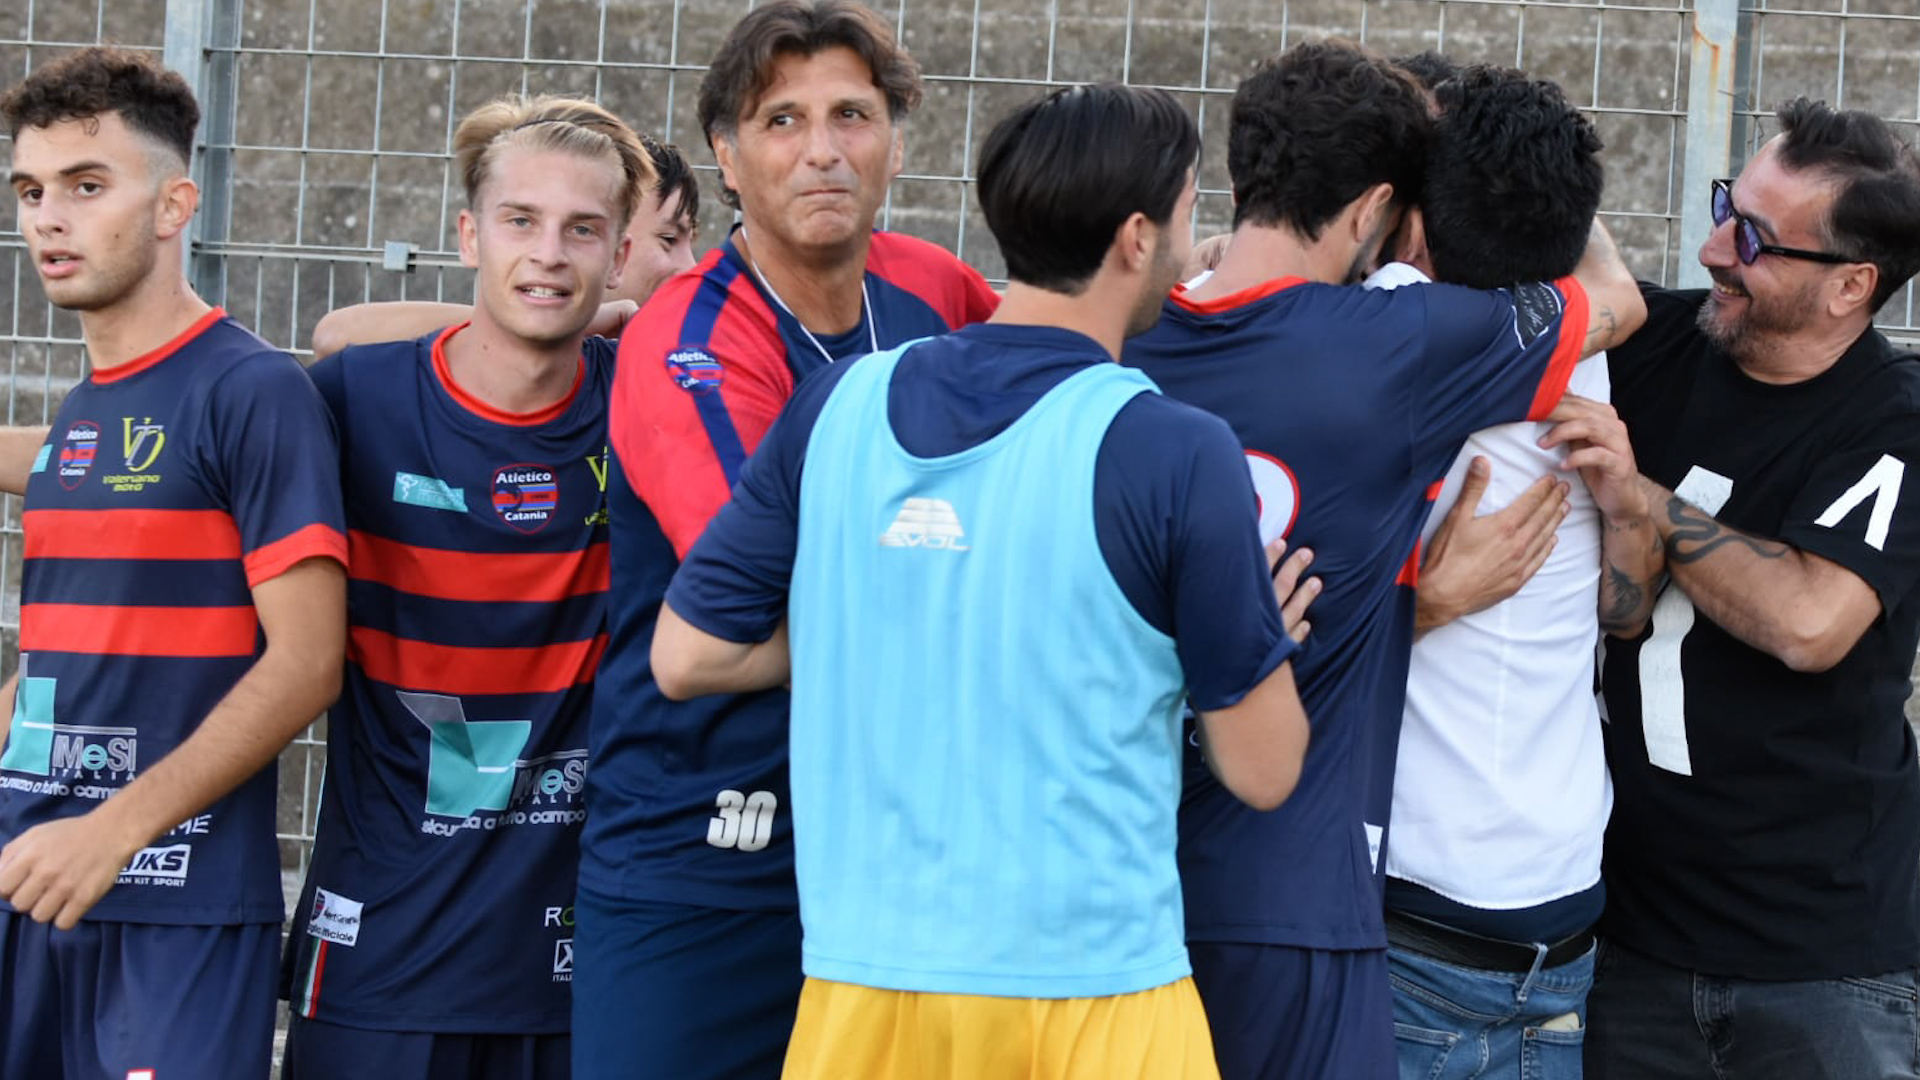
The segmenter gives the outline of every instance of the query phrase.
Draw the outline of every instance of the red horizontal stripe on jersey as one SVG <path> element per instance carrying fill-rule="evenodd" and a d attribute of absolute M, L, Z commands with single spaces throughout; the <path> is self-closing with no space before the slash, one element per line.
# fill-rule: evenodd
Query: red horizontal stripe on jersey
<path fill-rule="evenodd" d="M 315 557 L 331 558 L 345 565 L 348 556 L 346 540 L 339 531 L 327 525 L 315 523 L 300 529 L 277 541 L 263 545 L 245 556 L 244 563 L 250 588 L 275 578 L 303 560 Z"/>
<path fill-rule="evenodd" d="M 413 546 L 356 530 L 349 532 L 349 572 L 352 579 L 384 585 L 407 594 L 435 599 L 481 602 L 521 601 L 550 602 L 603 592 L 609 588 L 610 563 L 607 543 L 598 541 L 579 551 L 556 553 L 475 553 Z"/>
<path fill-rule="evenodd" d="M 454 695 L 525 694 L 558 692 L 592 681 L 607 640 L 603 633 L 587 640 L 521 648 L 490 648 L 446 646 L 406 639 L 364 627 L 352 627 L 347 657 L 373 679 L 413 690 Z"/>
<path fill-rule="evenodd" d="M 217 510 L 112 509 L 108 510 L 35 510 L 24 513 L 25 558 L 113 559 L 118 560 L 169 559 L 199 560 L 240 559 L 242 554 L 240 534 L 230 514 Z"/>
<path fill-rule="evenodd" d="M 99 655 L 206 658 L 247 657 L 254 653 L 258 624 L 253 606 L 185 607 L 32 603 L 21 607 L 21 649 L 33 652 L 52 651 Z"/>

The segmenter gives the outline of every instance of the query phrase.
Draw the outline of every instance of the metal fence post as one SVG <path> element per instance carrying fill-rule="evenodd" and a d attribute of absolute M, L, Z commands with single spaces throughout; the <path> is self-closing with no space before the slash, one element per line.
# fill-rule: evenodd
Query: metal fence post
<path fill-rule="evenodd" d="M 1738 49 L 1739 0 L 1695 0 L 1692 18 L 1685 152 L 1680 188 L 1680 242 L 1678 284 L 1684 288 L 1706 288 L 1711 281 L 1694 256 L 1713 228 L 1706 188 L 1712 179 L 1728 175 L 1735 106 L 1735 81 L 1740 59 Z"/>
<path fill-rule="evenodd" d="M 183 250 L 188 278 L 202 298 L 217 306 L 226 303 L 226 259 L 206 249 L 227 239 L 230 225 L 232 177 L 232 150 L 237 110 L 237 61 L 241 0 L 167 0 L 163 49 L 164 63 L 187 79 L 202 109 L 198 153 L 192 172 L 202 198 Z"/>

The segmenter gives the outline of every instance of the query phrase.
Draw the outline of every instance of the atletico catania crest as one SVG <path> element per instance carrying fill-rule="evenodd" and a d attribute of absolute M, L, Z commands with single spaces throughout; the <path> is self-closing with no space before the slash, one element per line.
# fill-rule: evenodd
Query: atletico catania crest
<path fill-rule="evenodd" d="M 492 498 L 495 511 L 507 524 L 519 531 L 530 534 L 542 529 L 557 511 L 558 487 L 556 474 L 550 467 L 534 464 L 515 464 L 496 469 L 492 484 Z"/>
<path fill-rule="evenodd" d="M 89 473 L 96 458 L 101 431 L 97 423 L 83 420 L 69 423 L 58 452 L 57 476 L 61 485 L 68 490 L 77 489 Z"/>
<path fill-rule="evenodd" d="M 682 389 L 696 396 L 702 396 L 720 387 L 723 381 L 723 369 L 718 360 L 709 353 L 696 346 L 684 346 L 669 353 L 666 359 L 666 364 L 669 374 Z"/>

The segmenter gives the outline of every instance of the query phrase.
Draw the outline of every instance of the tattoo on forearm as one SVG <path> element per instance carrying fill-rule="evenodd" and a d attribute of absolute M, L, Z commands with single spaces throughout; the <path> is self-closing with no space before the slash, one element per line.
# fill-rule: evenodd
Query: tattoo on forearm
<path fill-rule="evenodd" d="M 1784 558 L 1791 549 L 1786 545 L 1749 536 L 1721 525 L 1703 510 L 1676 496 L 1669 499 L 1667 511 L 1672 528 L 1668 546 L 1669 561 L 1683 564 L 1696 562 L 1727 545 L 1743 546 L 1759 557 L 1770 559 Z"/>
<path fill-rule="evenodd" d="M 1656 571 L 1651 573 L 1651 580 L 1642 582 L 1642 575 L 1623 569 L 1610 556 L 1604 558 L 1599 619 L 1601 630 L 1605 633 L 1624 637 L 1638 632 L 1650 614 L 1654 587 L 1661 575 Z M 1663 543 L 1657 529 L 1652 528 L 1650 522 L 1638 522 L 1632 525 L 1622 525 L 1610 519 L 1604 521 L 1605 532 L 1622 536 L 1618 543 L 1631 543 L 1623 535 L 1643 528 L 1648 535 L 1640 568 L 1643 574 L 1660 564 Z"/>
<path fill-rule="evenodd" d="M 1605 583 L 1602 589 L 1603 607 L 1599 614 L 1600 629 L 1607 633 L 1620 633 L 1636 629 L 1643 618 L 1647 592 L 1631 575 L 1609 561 L 1605 566 Z"/>
<path fill-rule="evenodd" d="M 1614 340 L 1618 330 L 1618 320 L 1610 306 L 1604 306 L 1593 316 L 1594 322 L 1587 335 L 1588 340 L 1593 341 L 1610 342 Z"/>

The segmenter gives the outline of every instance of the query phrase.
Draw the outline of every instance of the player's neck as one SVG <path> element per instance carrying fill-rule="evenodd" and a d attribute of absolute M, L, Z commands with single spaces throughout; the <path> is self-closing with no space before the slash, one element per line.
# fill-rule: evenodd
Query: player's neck
<path fill-rule="evenodd" d="M 446 341 L 444 348 L 448 374 L 462 390 L 501 412 L 522 414 L 538 412 L 568 397 L 578 381 L 584 333 L 566 341 L 541 347 L 511 334 L 493 322 L 482 308 L 476 307 L 472 324 Z"/>
<path fill-rule="evenodd" d="M 1048 326 L 1078 332 L 1099 343 L 1111 359 L 1118 360 L 1125 339 L 1127 316 L 1137 295 L 1129 296 L 1110 286 L 1103 287 L 1097 282 L 1078 295 L 1069 296 L 1016 281 L 1010 282 L 1000 303 L 987 322 L 1008 325 Z"/>
<path fill-rule="evenodd" d="M 783 244 L 776 233 L 745 225 L 731 237 L 736 247 L 761 279 L 803 326 L 816 335 L 842 334 L 858 326 L 863 315 L 863 284 L 872 231 L 859 229 L 848 244 L 818 249 L 802 249 Z"/>
<path fill-rule="evenodd" d="M 134 289 L 111 305 L 80 313 L 82 335 L 93 370 L 97 373 L 120 367 L 172 341 L 212 309 L 192 290 L 179 270 L 178 252 L 163 248 L 157 257 L 156 270 L 141 281 Z"/>
<path fill-rule="evenodd" d="M 1787 385 L 1806 381 L 1825 373 L 1839 360 L 1868 327 L 1865 323 L 1835 323 L 1784 334 L 1750 334 L 1741 341 L 1733 358 L 1744 374 L 1757 381 L 1777 385 Z"/>
<path fill-rule="evenodd" d="M 1204 301 L 1218 299 L 1280 278 L 1297 277 L 1309 281 L 1336 284 L 1344 283 L 1353 257 L 1333 241 L 1335 229 L 1327 228 L 1318 241 L 1309 242 L 1288 227 L 1244 224 L 1235 230 L 1212 275 L 1199 287 L 1188 292 L 1189 299 Z"/>

